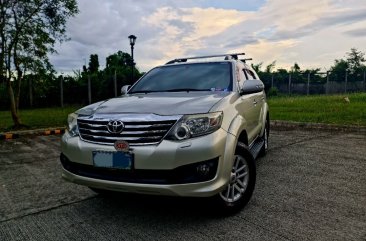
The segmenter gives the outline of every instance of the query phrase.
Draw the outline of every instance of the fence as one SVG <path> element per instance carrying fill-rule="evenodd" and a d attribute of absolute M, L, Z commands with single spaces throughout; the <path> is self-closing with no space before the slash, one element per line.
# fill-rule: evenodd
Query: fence
<path fill-rule="evenodd" d="M 70 105 L 85 105 L 120 95 L 122 85 L 131 84 L 131 80 L 129 76 L 119 75 L 112 74 L 99 79 L 95 76 L 89 76 L 82 80 L 78 81 L 73 78 L 67 77 L 60 77 L 55 79 L 44 81 L 33 81 L 30 79 L 23 81 L 21 88 L 20 105 L 19 103 L 20 109 L 38 107 L 48 107 Z M 0 82 L 0 110 L 9 110 L 10 104 L 5 82 Z"/>
<path fill-rule="evenodd" d="M 264 76 L 260 76 L 265 85 L 267 92 L 271 87 L 277 89 L 279 93 L 288 94 L 290 95 L 295 94 L 301 95 L 322 94 L 337 94 L 353 92 L 366 92 L 366 74 L 364 70 L 363 72 L 351 74 L 346 72 L 342 75 L 329 72 L 325 73 L 318 73 L 314 74 L 306 73 L 296 73 L 282 74 L 276 73 Z"/>
<path fill-rule="evenodd" d="M 120 90 L 123 85 L 130 83 L 128 76 L 109 75 L 103 81 L 96 78 L 88 78 L 83 81 L 77 81 L 72 78 L 59 78 L 46 82 L 38 81 L 34 83 L 30 81 L 23 82 L 20 101 L 20 108 L 61 106 L 68 105 L 86 105 L 101 100 L 114 97 L 120 95 Z M 352 92 L 366 92 L 365 72 L 351 74 L 347 73 L 337 75 L 332 72 L 311 74 L 307 73 L 277 73 L 260 76 L 265 85 L 267 93 L 271 87 L 276 88 L 279 93 L 294 95 L 331 94 L 336 94 Z M 7 110 L 10 105 L 5 83 L 0 83 L 0 109 Z"/>

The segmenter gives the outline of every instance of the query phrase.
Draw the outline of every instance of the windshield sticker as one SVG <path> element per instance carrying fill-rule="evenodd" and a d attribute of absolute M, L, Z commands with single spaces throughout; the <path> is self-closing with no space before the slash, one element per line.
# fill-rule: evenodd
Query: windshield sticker
<path fill-rule="evenodd" d="M 209 90 L 214 91 L 223 91 L 227 92 L 228 90 L 228 88 L 223 88 L 225 89 L 219 88 L 212 88 Z"/>

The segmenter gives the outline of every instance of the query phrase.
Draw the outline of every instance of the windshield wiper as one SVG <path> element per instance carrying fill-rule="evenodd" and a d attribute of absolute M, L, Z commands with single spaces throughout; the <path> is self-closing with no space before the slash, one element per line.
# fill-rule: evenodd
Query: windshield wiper
<path fill-rule="evenodd" d="M 179 88 L 175 89 L 161 90 L 140 90 L 129 92 L 129 94 L 141 93 L 145 93 L 145 94 L 149 93 L 160 92 L 182 92 L 199 91 L 210 91 L 210 89 L 202 89 L 186 88 Z"/>
<path fill-rule="evenodd" d="M 202 89 L 186 88 L 176 88 L 178 89 L 174 89 L 164 90 L 167 92 L 182 92 L 197 91 L 211 91 L 208 89 Z"/>
<path fill-rule="evenodd" d="M 147 94 L 148 93 L 156 92 L 160 92 L 162 91 L 157 91 L 143 90 L 139 90 L 137 91 L 133 91 L 128 93 L 128 94 L 143 93 Z"/>

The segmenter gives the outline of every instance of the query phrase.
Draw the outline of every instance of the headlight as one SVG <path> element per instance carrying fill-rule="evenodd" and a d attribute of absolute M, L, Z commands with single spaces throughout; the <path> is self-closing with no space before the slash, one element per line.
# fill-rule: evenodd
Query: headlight
<path fill-rule="evenodd" d="M 77 124 L 77 119 L 78 115 L 76 113 L 72 113 L 68 115 L 68 131 L 71 136 L 78 136 L 79 134 L 79 132 Z"/>
<path fill-rule="evenodd" d="M 204 114 L 190 115 L 186 115 L 182 117 L 179 121 L 167 135 L 166 139 L 171 140 L 182 140 L 209 134 L 217 130 L 221 127 L 223 116 L 223 112 L 213 112 L 215 113 Z"/>

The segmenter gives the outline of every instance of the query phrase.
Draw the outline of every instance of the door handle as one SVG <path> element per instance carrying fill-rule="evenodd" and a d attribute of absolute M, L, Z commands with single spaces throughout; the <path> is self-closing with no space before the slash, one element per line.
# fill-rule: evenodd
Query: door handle
<path fill-rule="evenodd" d="M 253 104 L 256 105 L 257 103 L 257 101 L 255 100 L 253 100 Z"/>

